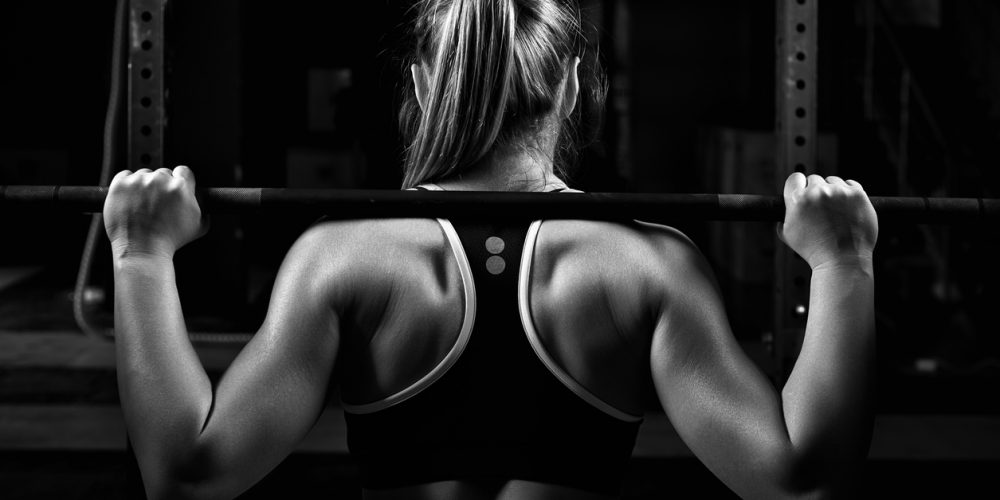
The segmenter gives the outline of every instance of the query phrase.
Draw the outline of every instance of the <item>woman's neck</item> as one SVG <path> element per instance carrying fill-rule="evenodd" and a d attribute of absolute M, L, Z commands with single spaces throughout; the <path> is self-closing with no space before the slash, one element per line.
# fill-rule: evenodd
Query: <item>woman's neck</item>
<path fill-rule="evenodd" d="M 525 192 L 547 191 L 566 187 L 565 182 L 554 174 L 552 162 L 528 151 L 514 153 L 489 155 L 467 171 L 436 183 L 441 188 L 447 190 L 490 191 L 520 191 Z"/>

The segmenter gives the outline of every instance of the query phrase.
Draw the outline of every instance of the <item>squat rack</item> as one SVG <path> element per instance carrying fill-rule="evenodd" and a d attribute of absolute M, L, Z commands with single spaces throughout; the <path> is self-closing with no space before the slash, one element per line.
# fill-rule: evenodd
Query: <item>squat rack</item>
<path fill-rule="evenodd" d="M 777 160 L 775 185 L 795 171 L 808 172 L 816 166 L 818 20 L 819 0 L 775 0 L 776 16 L 776 104 L 775 121 Z M 128 83 L 128 156 L 131 165 L 154 169 L 164 167 L 163 137 L 167 121 L 165 95 L 165 30 L 166 0 L 131 0 L 129 4 Z M 784 377 L 804 334 L 808 300 L 808 266 L 784 245 L 777 245 L 775 256 L 773 353 L 778 376 Z"/>
<path fill-rule="evenodd" d="M 776 21 L 776 109 L 775 116 L 776 146 L 776 186 L 794 171 L 807 173 L 815 168 L 817 151 L 817 96 L 818 22 L 819 0 L 775 0 Z M 161 168 L 164 164 L 163 138 L 167 120 L 165 96 L 165 18 L 168 0 L 130 0 L 128 18 L 128 104 L 127 135 L 129 164 L 152 169 Z M 808 267 L 786 247 L 778 244 L 775 255 L 773 352 L 778 378 L 784 378 L 788 367 L 796 355 L 805 329 L 808 297 Z"/>

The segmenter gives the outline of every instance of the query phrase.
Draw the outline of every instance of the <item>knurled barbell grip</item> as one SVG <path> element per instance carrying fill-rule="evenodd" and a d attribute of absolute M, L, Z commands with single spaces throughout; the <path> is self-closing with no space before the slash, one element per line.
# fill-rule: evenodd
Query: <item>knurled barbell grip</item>
<path fill-rule="evenodd" d="M 198 190 L 198 197 L 207 212 L 235 213 L 258 212 L 276 212 L 326 215 L 332 218 L 438 217 L 445 218 L 491 217 L 614 220 L 628 219 L 694 221 L 699 220 L 756 221 L 781 221 L 784 215 L 783 198 L 776 196 L 737 194 L 514 193 L 457 191 L 333 190 L 270 188 L 206 188 Z M 871 196 L 871 200 L 880 221 L 945 224 L 976 224 L 1000 220 L 1000 199 L 959 198 L 885 197 Z M 108 188 L 89 186 L 0 186 L 0 206 L 4 210 L 27 210 L 98 213 L 102 210 Z"/>

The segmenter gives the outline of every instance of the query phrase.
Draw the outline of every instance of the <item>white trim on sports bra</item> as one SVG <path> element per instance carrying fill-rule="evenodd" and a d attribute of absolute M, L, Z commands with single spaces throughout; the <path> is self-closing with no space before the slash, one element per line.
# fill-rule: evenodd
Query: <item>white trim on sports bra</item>
<path fill-rule="evenodd" d="M 644 417 L 630 414 L 616 408 L 601 399 L 592 393 L 561 368 L 548 354 L 537 332 L 531 316 L 529 295 L 530 287 L 530 273 L 537 237 L 542 221 L 533 221 L 525 238 L 518 282 L 518 301 L 521 320 L 524 331 L 534 351 L 540 360 L 561 383 L 583 400 L 596 408 L 617 419 L 628 422 L 640 422 Z"/>
<path fill-rule="evenodd" d="M 414 383 L 402 390 L 379 401 L 363 404 L 352 404 L 342 401 L 342 406 L 345 411 L 355 414 L 367 414 L 377 412 L 388 408 L 415 396 L 429 387 L 440 378 L 457 362 L 468 343 L 475 322 L 476 308 L 476 293 L 471 268 L 457 233 L 449 220 L 437 219 L 448 240 L 453 253 L 456 259 L 463 284 L 464 290 L 465 312 L 459 336 L 452 348 L 435 368 Z"/>
<path fill-rule="evenodd" d="M 447 219 L 437 219 L 448 240 L 458 265 L 465 292 L 465 314 L 460 332 L 455 344 L 438 365 L 427 374 L 414 383 L 400 391 L 381 400 L 364 404 L 353 404 L 342 401 L 344 410 L 353 414 L 369 414 L 386 409 L 415 396 L 435 383 L 457 362 L 468 343 L 475 322 L 476 308 L 476 293 L 470 265 L 460 239 L 452 224 Z M 518 279 L 518 300 L 521 323 L 536 356 L 561 383 L 584 401 L 612 417 L 627 422 L 638 422 L 643 420 L 643 416 L 636 416 L 617 409 L 590 392 L 561 368 L 548 354 L 538 335 L 531 316 L 529 299 L 531 266 L 538 233 L 542 220 L 532 222 L 525 239 Z M 425 183 L 424 188 L 435 191 L 442 191 L 439 186 Z M 573 189 L 563 192 L 580 192 Z"/>

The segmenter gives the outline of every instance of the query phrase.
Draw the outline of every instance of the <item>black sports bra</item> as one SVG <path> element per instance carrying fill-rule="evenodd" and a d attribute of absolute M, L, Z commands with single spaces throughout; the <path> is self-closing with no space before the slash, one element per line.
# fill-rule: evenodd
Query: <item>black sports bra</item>
<path fill-rule="evenodd" d="M 361 404 L 345 401 L 349 449 L 361 468 L 363 487 L 371 489 L 393 488 L 449 480 L 485 481 L 518 479 L 565 486 L 612 495 L 618 494 L 642 419 L 609 406 L 575 381 L 551 359 L 534 329 L 527 298 L 531 257 L 540 222 L 440 222 L 458 261 L 465 286 L 465 321 L 455 345 L 436 368 L 411 386 L 383 400 Z"/>

